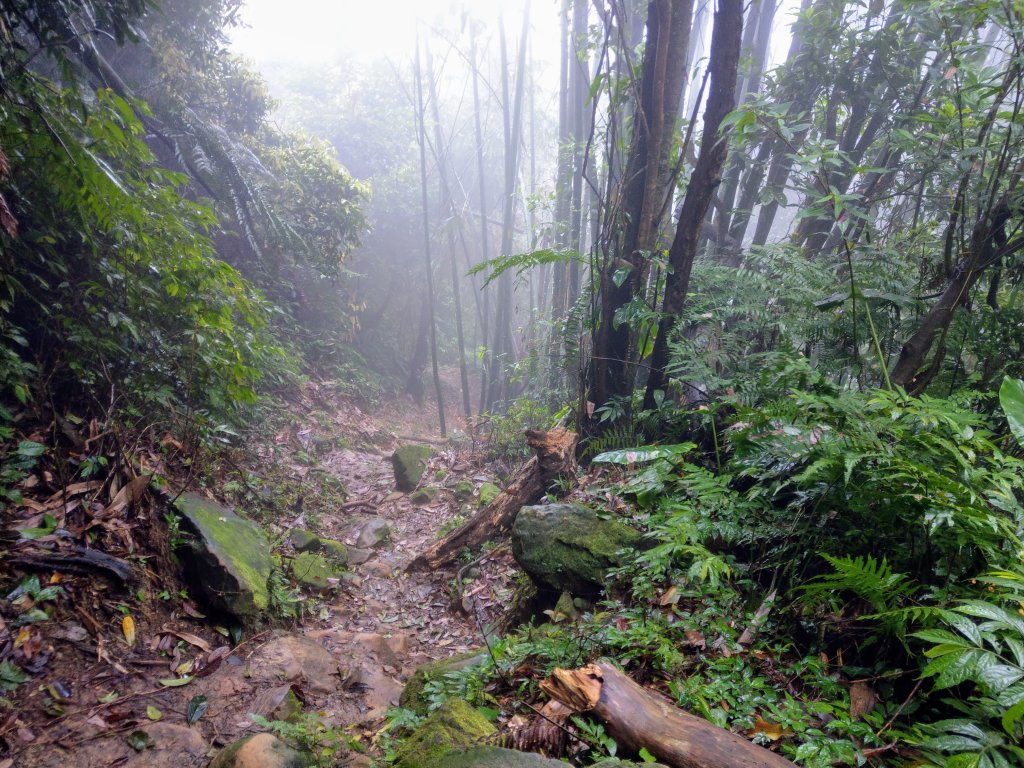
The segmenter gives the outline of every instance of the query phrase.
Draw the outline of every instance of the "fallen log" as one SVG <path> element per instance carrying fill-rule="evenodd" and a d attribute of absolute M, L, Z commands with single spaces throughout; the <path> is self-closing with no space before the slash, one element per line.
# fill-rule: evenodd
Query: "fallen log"
<path fill-rule="evenodd" d="M 77 545 L 72 545 L 72 551 L 36 552 L 28 552 L 15 554 L 6 558 L 5 562 L 26 570 L 55 571 L 80 575 L 102 575 L 130 586 L 136 583 L 137 576 L 131 564 L 126 561 L 106 554 L 98 550 L 90 549 Z"/>
<path fill-rule="evenodd" d="M 604 722 L 608 732 L 619 744 L 635 753 L 643 747 L 659 761 L 673 768 L 796 768 L 792 762 L 729 731 L 700 718 L 687 714 L 659 696 L 646 690 L 608 662 L 603 661 L 574 670 L 555 669 L 550 678 L 541 682 L 541 688 L 552 698 L 579 712 L 591 712 Z"/>
<path fill-rule="evenodd" d="M 535 454 L 514 476 L 508 485 L 490 504 L 444 538 L 433 544 L 410 563 L 407 570 L 432 570 L 452 562 L 464 548 L 473 548 L 496 536 L 506 533 L 511 527 L 520 508 L 541 501 L 552 481 L 561 476 L 571 476 L 575 470 L 575 447 L 578 435 L 560 427 L 547 432 L 526 430 L 527 441 Z"/>

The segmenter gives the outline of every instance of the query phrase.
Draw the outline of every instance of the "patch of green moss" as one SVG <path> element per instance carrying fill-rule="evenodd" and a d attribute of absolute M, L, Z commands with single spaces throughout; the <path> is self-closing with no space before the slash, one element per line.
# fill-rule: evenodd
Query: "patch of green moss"
<path fill-rule="evenodd" d="M 391 458 L 395 474 L 396 488 L 401 491 L 408 492 L 415 489 L 425 471 L 427 463 L 433 452 L 429 445 L 411 444 L 401 446 L 395 450 Z"/>
<path fill-rule="evenodd" d="M 298 554 L 292 561 L 291 565 L 292 573 L 298 583 L 320 591 L 331 585 L 330 579 L 340 579 L 344 570 L 330 562 L 321 552 L 304 552 Z"/>
<path fill-rule="evenodd" d="M 430 715 L 424 722 L 400 747 L 396 756 L 395 768 L 437 768 L 444 764 L 437 761 L 454 751 L 463 750 L 478 745 L 482 740 L 496 733 L 495 727 L 479 712 L 462 699 L 449 699 Z"/>
<path fill-rule="evenodd" d="M 225 611 L 243 619 L 251 619 L 268 608 L 270 602 L 268 582 L 273 566 L 269 543 L 261 528 L 253 521 L 240 517 L 231 510 L 195 494 L 185 493 L 178 497 L 173 506 L 198 536 L 192 545 L 193 555 L 186 564 L 191 579 L 203 592 L 208 601 L 215 609 Z"/>
<path fill-rule="evenodd" d="M 428 710 L 428 703 L 423 694 L 427 683 L 440 679 L 448 672 L 458 671 L 481 664 L 486 658 L 486 652 L 471 650 L 419 666 L 405 685 L 400 697 L 401 706 L 424 716 Z"/>
<path fill-rule="evenodd" d="M 480 506 L 485 507 L 492 503 L 497 497 L 501 493 L 501 489 L 493 483 L 485 482 L 480 486 L 479 493 Z"/>

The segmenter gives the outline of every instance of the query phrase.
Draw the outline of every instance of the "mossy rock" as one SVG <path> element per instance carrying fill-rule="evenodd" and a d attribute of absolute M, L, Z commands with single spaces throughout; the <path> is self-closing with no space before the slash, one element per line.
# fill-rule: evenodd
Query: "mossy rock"
<path fill-rule="evenodd" d="M 457 501 L 462 502 L 471 498 L 474 492 L 475 488 L 474 484 L 470 481 L 466 480 L 460 480 L 456 485 L 453 492 Z"/>
<path fill-rule="evenodd" d="M 301 585 L 318 590 L 324 589 L 331 585 L 331 579 L 340 579 L 344 572 L 343 568 L 332 562 L 321 552 L 301 552 L 291 561 L 291 570 L 296 581 Z"/>
<path fill-rule="evenodd" d="M 481 508 L 485 507 L 491 504 L 497 497 L 501 493 L 501 489 L 496 485 L 489 482 L 485 482 L 480 486 L 479 495 L 480 504 Z"/>
<path fill-rule="evenodd" d="M 318 551 L 320 539 L 314 534 L 306 530 L 295 528 L 289 534 L 289 541 L 297 552 L 313 551 Z"/>
<path fill-rule="evenodd" d="M 617 520 L 609 519 L 586 507 L 570 504 L 552 504 L 523 507 L 516 517 L 512 531 L 512 549 L 514 557 L 526 573 L 535 580 L 557 591 L 566 591 L 576 594 L 592 594 L 603 588 L 607 571 L 622 564 L 620 550 L 637 547 L 643 538 L 638 531 Z"/>
<path fill-rule="evenodd" d="M 274 565 L 269 542 L 263 531 L 255 522 L 239 516 L 230 509 L 192 493 L 183 493 L 175 501 L 173 506 L 195 537 L 190 546 L 191 556 L 182 557 L 186 577 L 214 610 L 225 612 L 245 621 L 256 619 L 270 604 L 268 581 Z"/>
<path fill-rule="evenodd" d="M 436 496 L 439 490 L 436 486 L 428 486 L 417 490 L 412 493 L 408 498 L 414 503 L 426 503 L 432 501 Z"/>
<path fill-rule="evenodd" d="M 418 667 L 405 686 L 400 697 L 400 705 L 421 715 L 428 714 L 428 703 L 423 694 L 427 683 L 441 679 L 446 673 L 463 670 L 483 663 L 487 657 L 486 651 L 472 650 L 427 663 Z"/>
<path fill-rule="evenodd" d="M 428 445 L 409 444 L 398 447 L 394 452 L 391 459 L 394 470 L 396 489 L 405 492 L 410 492 L 416 488 L 426 469 L 427 462 L 433 453 L 433 449 Z"/>
<path fill-rule="evenodd" d="M 476 746 L 484 739 L 496 733 L 495 727 L 478 711 L 462 699 L 453 698 L 448 700 L 432 713 L 423 723 L 400 747 L 396 756 L 395 768 L 439 768 L 447 764 L 447 755 L 453 751 L 464 750 Z"/>
<path fill-rule="evenodd" d="M 269 733 L 259 733 L 237 740 L 220 751 L 209 765 L 209 768 L 310 768 L 316 765 L 315 759 L 310 753 L 297 751 Z"/>
<path fill-rule="evenodd" d="M 439 760 L 431 764 L 431 768 L 553 768 L 559 766 L 566 768 L 567 764 L 560 761 L 547 758 L 535 753 L 525 752 L 497 747 L 476 747 L 465 751 L 449 753 L 445 755 Z"/>
<path fill-rule="evenodd" d="M 320 547 L 320 551 L 328 557 L 332 561 L 343 566 L 348 563 L 349 555 L 347 547 L 342 542 L 329 539 L 319 539 Z"/>

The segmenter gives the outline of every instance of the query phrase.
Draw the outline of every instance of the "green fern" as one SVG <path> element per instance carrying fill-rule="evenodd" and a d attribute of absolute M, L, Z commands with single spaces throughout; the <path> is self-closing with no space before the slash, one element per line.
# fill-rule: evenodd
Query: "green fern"
<path fill-rule="evenodd" d="M 893 571 L 884 556 L 880 561 L 870 555 L 854 557 L 834 557 L 823 553 L 824 559 L 834 568 L 833 573 L 819 576 L 798 588 L 806 601 L 820 598 L 831 592 L 849 592 L 868 603 L 876 614 L 886 614 L 898 608 L 917 591 L 917 587 L 907 575 Z"/>

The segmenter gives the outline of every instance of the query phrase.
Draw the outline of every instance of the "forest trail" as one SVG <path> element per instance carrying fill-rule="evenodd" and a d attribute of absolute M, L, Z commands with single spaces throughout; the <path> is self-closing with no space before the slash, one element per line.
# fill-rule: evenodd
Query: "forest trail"
<path fill-rule="evenodd" d="M 513 566 L 509 554 L 501 551 L 477 565 L 473 616 L 455 609 L 452 587 L 455 571 L 405 573 L 405 566 L 466 508 L 455 499 L 454 485 L 495 480 L 471 445 L 459 450 L 441 438 L 429 405 L 421 409 L 408 398 L 386 402 L 369 415 L 343 400 L 326 430 L 346 438 L 353 447 L 338 447 L 320 456 L 317 468 L 343 483 L 348 500 L 339 512 L 312 520 L 303 512 L 276 525 L 282 558 L 291 556 L 290 530 L 309 527 L 321 537 L 345 542 L 352 560 L 340 583 L 317 594 L 304 589 L 305 611 L 289 625 L 265 629 L 229 649 L 208 619 L 189 616 L 187 611 L 139 619 L 139 639 L 133 649 L 117 643 L 115 627 L 107 626 L 96 648 L 72 648 L 56 640 L 59 652 L 43 682 L 58 679 L 72 691 L 60 718 L 49 717 L 29 706 L 23 711 L 18 732 L 25 745 L 15 765 L 29 768 L 57 766 L 206 767 L 211 755 L 234 740 L 259 731 L 249 714 L 257 711 L 269 720 L 282 719 L 293 691 L 302 700 L 302 713 L 314 713 L 327 728 L 342 729 L 351 741 L 340 765 L 370 765 L 388 708 L 395 705 L 408 678 L 420 664 L 482 646 L 479 624 L 494 619 L 508 596 Z M 410 494 L 397 492 L 390 456 L 398 445 L 412 441 L 431 444 L 435 450 L 420 485 L 437 489 L 432 498 L 413 501 Z M 201 665 L 190 684 L 167 688 L 159 682 L 174 677 L 173 666 L 191 657 L 215 670 L 204 677 Z M 391 534 L 375 547 L 358 546 L 368 521 L 384 519 Z M 294 424 L 277 440 L 308 441 L 326 426 L 320 421 Z M 203 695 L 208 708 L 194 724 L 188 724 L 190 704 Z M 167 636 L 180 640 L 171 660 L 156 642 Z M 148 748 L 133 747 L 131 737 L 141 730 L 149 736 Z M 291 470 L 299 480 L 312 469 L 292 461 Z M 108 690 L 117 692 L 116 700 L 101 700 Z"/>

